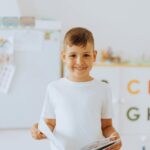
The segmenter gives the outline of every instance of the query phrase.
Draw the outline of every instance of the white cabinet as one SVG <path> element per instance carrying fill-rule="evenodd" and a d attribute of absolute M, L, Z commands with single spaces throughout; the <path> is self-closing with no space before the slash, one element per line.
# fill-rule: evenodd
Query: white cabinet
<path fill-rule="evenodd" d="M 91 75 L 100 80 L 104 80 L 108 81 L 109 85 L 110 84 L 112 91 L 113 96 L 113 100 L 116 101 L 119 99 L 120 95 L 120 68 L 114 67 L 107 67 L 99 66 L 101 67 L 95 66 L 94 66 L 91 72 Z"/>
<path fill-rule="evenodd" d="M 105 65 L 107 66 L 99 65 L 95 65 L 91 71 L 91 75 L 100 80 L 107 80 L 109 83 L 111 87 L 112 91 L 113 105 L 114 113 L 114 119 L 113 117 L 115 129 L 116 128 L 120 133 L 123 138 L 123 150 L 138 150 L 142 149 L 142 141 L 140 141 L 143 136 L 144 136 L 149 139 L 150 129 L 150 67 L 127 66 L 119 66 Z M 146 149 L 149 149 L 148 146 L 150 147 L 150 143 L 149 145 L 147 142 Z"/>

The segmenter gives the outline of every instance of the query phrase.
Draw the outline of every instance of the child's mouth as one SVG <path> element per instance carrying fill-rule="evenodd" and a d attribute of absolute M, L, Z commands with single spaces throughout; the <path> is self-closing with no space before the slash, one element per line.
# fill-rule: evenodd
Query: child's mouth
<path fill-rule="evenodd" d="M 76 67 L 75 69 L 79 71 L 82 71 L 87 69 L 87 67 Z"/>

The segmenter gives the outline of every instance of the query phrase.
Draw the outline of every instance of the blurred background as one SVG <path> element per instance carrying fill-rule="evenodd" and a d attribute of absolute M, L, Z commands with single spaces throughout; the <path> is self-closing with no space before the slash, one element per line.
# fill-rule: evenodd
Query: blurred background
<path fill-rule="evenodd" d="M 150 150 L 150 73 L 150 22 L 149 18 L 150 10 L 150 1 L 146 0 L 126 0 L 122 1 L 118 0 L 75 0 L 77 1 L 69 0 L 18 0 L 0 0 L 0 149 L 7 150 L 13 149 L 18 150 L 34 149 L 39 150 L 43 149 L 48 150 L 49 148 L 47 140 L 39 141 L 33 140 L 30 134 L 30 129 L 33 124 L 38 121 L 43 103 L 45 91 L 48 82 L 61 77 L 66 73 L 65 69 L 61 63 L 60 58 L 61 45 L 65 32 L 70 28 L 78 26 L 87 28 L 92 31 L 95 39 L 95 48 L 98 52 L 97 59 L 91 72 L 94 77 L 100 80 L 104 80 L 108 81 L 112 89 L 112 93 L 114 113 L 113 123 L 115 127 L 121 135 L 123 142 L 122 150 Z"/>

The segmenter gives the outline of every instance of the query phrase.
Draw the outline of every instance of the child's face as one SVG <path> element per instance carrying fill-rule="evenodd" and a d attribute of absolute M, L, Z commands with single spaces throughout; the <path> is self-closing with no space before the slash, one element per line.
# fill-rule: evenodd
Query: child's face
<path fill-rule="evenodd" d="M 92 68 L 93 64 L 94 60 L 95 62 L 97 52 L 95 50 L 94 52 L 93 45 L 91 43 L 87 43 L 87 45 L 85 47 L 79 46 L 74 45 L 70 47 L 71 46 L 67 45 L 65 51 L 63 51 L 61 55 L 62 57 L 63 62 L 66 64 L 66 68 L 68 69 L 69 73 L 69 78 L 75 81 L 85 81 L 89 80 L 90 76 L 89 73 Z"/>

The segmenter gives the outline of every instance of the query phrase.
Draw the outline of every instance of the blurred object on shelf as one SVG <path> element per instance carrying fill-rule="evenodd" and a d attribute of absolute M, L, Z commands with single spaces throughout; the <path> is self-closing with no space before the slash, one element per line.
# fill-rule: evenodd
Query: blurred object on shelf
<path fill-rule="evenodd" d="M 17 27 L 19 25 L 19 21 L 18 17 L 3 17 L 2 20 L 2 25 L 6 27 Z"/>
<path fill-rule="evenodd" d="M 101 62 L 106 62 L 106 61 L 114 63 L 121 63 L 121 57 L 119 55 L 115 55 L 112 49 L 112 47 L 109 47 L 106 49 L 103 48 L 101 52 Z"/>
<path fill-rule="evenodd" d="M 51 38 L 51 32 L 47 31 L 46 31 L 44 35 L 44 39 L 46 40 L 50 40 Z"/>
<path fill-rule="evenodd" d="M 114 49 L 110 46 L 106 48 L 102 48 L 99 52 L 98 50 L 98 59 L 97 57 L 96 63 L 104 64 L 123 65 L 129 65 L 144 66 L 142 65 L 146 66 L 150 66 L 150 53 L 149 55 L 148 51 L 143 51 L 139 52 L 128 50 L 117 49 L 113 50 Z"/>
<path fill-rule="evenodd" d="M 31 17 L 21 16 L 20 19 L 20 25 L 24 27 L 34 27 L 35 25 L 35 17 Z"/>

